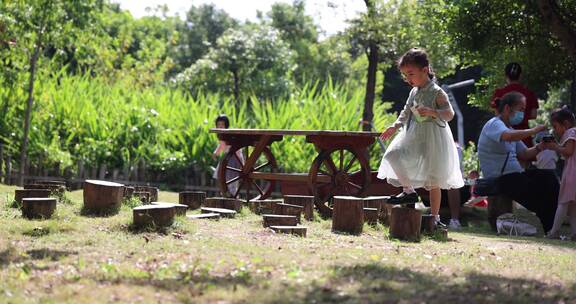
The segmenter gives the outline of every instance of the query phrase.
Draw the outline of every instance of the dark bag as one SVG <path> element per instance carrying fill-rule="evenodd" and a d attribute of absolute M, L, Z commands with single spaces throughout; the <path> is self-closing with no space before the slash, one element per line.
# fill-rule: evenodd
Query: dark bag
<path fill-rule="evenodd" d="M 500 176 L 496 177 L 484 178 L 478 178 L 475 183 L 474 192 L 475 195 L 484 196 L 491 196 L 500 195 L 501 191 L 499 183 Z M 510 153 L 508 152 L 506 159 L 500 173 L 502 175 L 506 166 Z"/>

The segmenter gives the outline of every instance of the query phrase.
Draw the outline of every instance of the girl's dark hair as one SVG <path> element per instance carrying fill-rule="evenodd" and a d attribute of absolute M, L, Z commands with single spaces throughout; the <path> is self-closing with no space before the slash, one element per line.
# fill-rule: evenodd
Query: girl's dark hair
<path fill-rule="evenodd" d="M 495 104 L 497 105 L 499 113 L 503 111 L 505 106 L 507 105 L 510 107 L 512 107 L 518 103 L 523 98 L 525 98 L 524 95 L 518 92 L 514 91 L 513 91 L 506 94 L 500 98 L 495 99 Z"/>
<path fill-rule="evenodd" d="M 397 62 L 398 68 L 408 65 L 413 65 L 421 68 L 428 67 L 429 71 L 428 76 L 432 79 L 436 78 L 432 68 L 432 67 L 429 61 L 428 56 L 425 50 L 420 48 L 412 48 L 403 55 Z"/>
<path fill-rule="evenodd" d="M 551 113 L 550 120 L 554 122 L 557 122 L 561 124 L 565 124 L 567 121 L 572 128 L 576 123 L 575 115 L 567 105 L 562 106 L 564 107 L 555 110 Z"/>
<path fill-rule="evenodd" d="M 505 68 L 505 74 L 510 80 L 517 81 L 520 77 L 522 70 L 521 66 L 518 63 L 514 62 L 510 62 Z"/>
<path fill-rule="evenodd" d="M 217 125 L 219 121 L 223 121 L 225 125 L 225 128 L 229 128 L 230 126 L 230 122 L 228 117 L 224 114 L 221 114 L 216 118 L 215 123 Z"/>

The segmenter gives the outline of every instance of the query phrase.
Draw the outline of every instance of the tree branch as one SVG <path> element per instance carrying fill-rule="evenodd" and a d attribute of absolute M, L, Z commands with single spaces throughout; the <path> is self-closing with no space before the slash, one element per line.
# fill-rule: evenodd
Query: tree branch
<path fill-rule="evenodd" d="M 563 19 L 555 8 L 557 7 L 555 0 L 538 0 L 538 3 L 540 11 L 541 12 L 544 24 L 548 25 L 552 34 L 558 38 L 563 47 L 567 50 L 568 54 L 572 59 L 576 61 L 576 35 L 569 25 L 565 24 Z"/>

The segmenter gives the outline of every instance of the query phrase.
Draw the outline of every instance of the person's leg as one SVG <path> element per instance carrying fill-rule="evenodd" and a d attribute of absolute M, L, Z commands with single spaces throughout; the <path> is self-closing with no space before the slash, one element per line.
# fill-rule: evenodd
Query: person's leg
<path fill-rule="evenodd" d="M 560 235 L 559 231 L 563 223 L 568 212 L 568 205 L 566 204 L 558 204 L 554 220 L 553 226 L 549 232 L 547 236 L 547 237 L 552 238 L 558 238 Z"/>
<path fill-rule="evenodd" d="M 431 210 L 431 214 L 436 217 L 435 218 L 438 223 L 440 221 L 439 212 L 441 201 L 441 189 L 439 188 L 435 188 L 430 190 L 429 191 L 430 204 Z"/>
<path fill-rule="evenodd" d="M 402 187 L 404 193 L 414 193 L 415 191 L 408 176 L 400 158 L 401 154 L 400 150 L 396 150 L 394 151 L 390 151 L 385 155 L 386 159 L 390 165 Z"/>
<path fill-rule="evenodd" d="M 576 201 L 570 201 L 572 202 L 568 203 L 568 211 L 570 223 L 571 236 L 571 240 L 576 241 Z"/>
<path fill-rule="evenodd" d="M 453 229 L 458 229 L 462 227 L 459 220 L 460 216 L 461 196 L 460 189 L 449 189 L 447 192 L 448 203 L 450 211 L 451 217 L 449 224 L 449 227 Z"/>
<path fill-rule="evenodd" d="M 529 210 L 536 213 L 543 226 L 545 233 L 549 231 L 552 227 L 556 211 L 559 189 L 559 184 L 554 174 L 546 170 L 531 170 L 521 173 L 515 173 L 504 175 L 500 177 L 500 185 L 502 193 L 519 203 Z"/>

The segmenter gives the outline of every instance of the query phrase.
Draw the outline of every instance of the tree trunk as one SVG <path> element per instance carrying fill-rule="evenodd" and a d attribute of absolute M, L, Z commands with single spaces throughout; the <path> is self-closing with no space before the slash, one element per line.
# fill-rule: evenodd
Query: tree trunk
<path fill-rule="evenodd" d="M 239 93 L 240 95 L 239 88 L 239 79 L 238 70 L 232 70 L 232 72 L 234 80 L 234 97 L 236 102 L 239 102 Z"/>
<path fill-rule="evenodd" d="M 0 143 L 0 178 L 3 174 L 3 169 L 2 171 L 3 167 L 4 160 L 3 149 L 3 145 L 4 144 Z"/>
<path fill-rule="evenodd" d="M 560 42 L 567 51 L 568 55 L 574 60 L 576 60 L 576 32 L 571 28 L 566 20 L 563 20 L 563 15 L 559 8 L 556 0 L 538 0 L 538 4 L 544 24 L 548 25 L 551 32 Z"/>
<path fill-rule="evenodd" d="M 20 157 L 20 161 L 19 176 L 18 185 L 23 185 L 25 170 L 25 166 L 27 158 L 27 151 L 29 140 L 29 132 L 31 120 L 31 114 L 33 106 L 33 102 L 34 86 L 36 70 L 37 63 L 41 47 L 40 40 L 42 38 L 38 38 L 30 63 L 30 72 L 28 92 L 28 98 L 26 110 L 25 114 L 24 129 L 24 133 L 23 137 Z"/>
<path fill-rule="evenodd" d="M 378 57 L 378 44 L 374 41 L 369 41 L 368 49 L 366 53 L 368 60 L 367 80 L 363 114 L 362 119 L 362 127 L 363 131 L 371 131 L 371 125 L 373 117 L 373 105 L 375 97 L 375 91 L 377 75 Z M 369 0 L 365 0 L 366 7 L 370 18 L 374 18 L 375 12 L 374 2 Z"/>
<path fill-rule="evenodd" d="M 574 111 L 576 110 L 576 73 L 575 73 L 572 80 L 570 88 L 570 100 L 571 110 Z"/>

